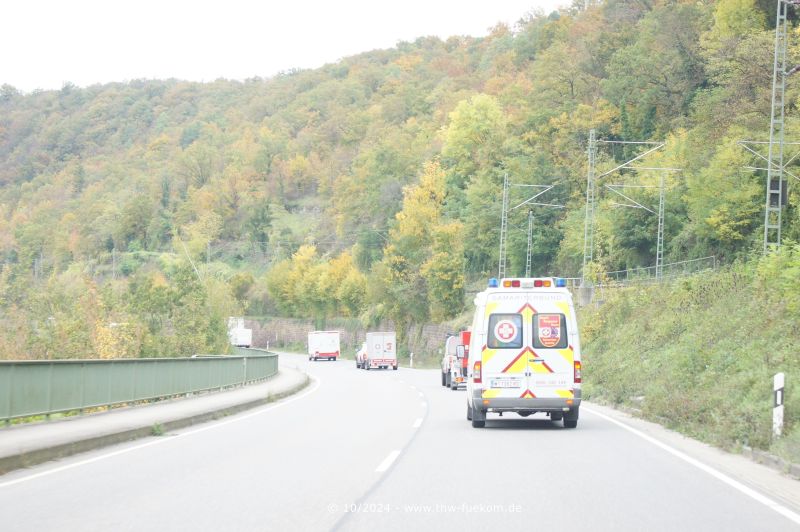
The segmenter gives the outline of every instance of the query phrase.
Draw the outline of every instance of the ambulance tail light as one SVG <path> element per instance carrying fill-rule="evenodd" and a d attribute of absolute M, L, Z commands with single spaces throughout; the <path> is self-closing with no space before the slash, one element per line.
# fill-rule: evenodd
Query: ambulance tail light
<path fill-rule="evenodd" d="M 581 361 L 574 361 L 574 382 L 577 383 L 581 383 L 582 381 L 581 374 L 582 364 L 581 366 Z"/>
<path fill-rule="evenodd" d="M 482 365 L 481 361 L 476 361 L 473 366 L 473 382 L 478 384 L 482 383 L 482 377 L 481 373 Z"/>

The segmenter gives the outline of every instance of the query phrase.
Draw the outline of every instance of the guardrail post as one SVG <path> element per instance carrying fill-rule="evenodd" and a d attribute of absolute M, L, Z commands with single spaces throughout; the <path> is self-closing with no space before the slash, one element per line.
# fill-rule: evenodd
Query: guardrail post
<path fill-rule="evenodd" d="M 108 405 L 112 404 L 111 398 L 113 385 L 112 382 L 112 376 L 114 372 L 114 366 L 116 362 L 112 360 L 107 368 L 106 375 L 106 391 L 105 400 Z M 111 407 L 107 406 L 105 407 L 108 409 Z"/>
<path fill-rule="evenodd" d="M 86 364 L 84 361 L 81 365 L 81 397 L 79 410 L 79 414 L 84 414 L 85 396 L 86 383 L 85 376 L 85 372 Z"/>
<path fill-rule="evenodd" d="M 10 372 L 8 391 L 8 416 L 5 420 L 5 426 L 11 426 L 11 420 L 14 415 L 13 395 L 15 371 L 15 366 L 12 365 Z"/>
<path fill-rule="evenodd" d="M 48 375 L 47 398 L 47 406 L 48 412 L 45 416 L 46 420 L 50 421 L 51 417 L 50 413 L 53 409 L 52 404 L 53 376 L 53 364 L 51 363 L 49 364 Z"/>
<path fill-rule="evenodd" d="M 247 358 L 246 356 L 242 358 L 243 362 L 243 376 L 242 385 L 245 385 L 247 381 Z"/>
<path fill-rule="evenodd" d="M 773 435 L 777 438 L 781 437 L 783 428 L 784 418 L 784 393 L 785 377 L 784 373 L 779 373 L 774 375 L 773 382 Z"/>

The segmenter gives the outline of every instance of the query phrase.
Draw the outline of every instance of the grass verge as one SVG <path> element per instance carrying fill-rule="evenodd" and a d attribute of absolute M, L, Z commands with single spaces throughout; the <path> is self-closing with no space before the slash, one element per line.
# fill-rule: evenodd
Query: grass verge
<path fill-rule="evenodd" d="M 584 396 L 589 399 L 641 409 L 642 415 L 688 435 L 727 449 L 735 450 L 743 445 L 770 451 L 792 462 L 800 463 L 800 389 L 795 384 L 800 377 L 800 361 L 796 347 L 800 342 L 797 312 L 783 292 L 775 290 L 763 261 L 660 285 L 606 290 L 604 304 L 580 310 L 584 366 Z M 778 371 L 786 374 L 786 408 L 784 437 L 776 440 L 772 438 L 772 378 Z"/>

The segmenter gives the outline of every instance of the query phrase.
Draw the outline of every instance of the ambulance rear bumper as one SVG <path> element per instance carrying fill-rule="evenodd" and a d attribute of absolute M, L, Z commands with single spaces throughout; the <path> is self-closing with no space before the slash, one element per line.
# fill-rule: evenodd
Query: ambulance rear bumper
<path fill-rule="evenodd" d="M 573 398 L 488 398 L 486 399 L 481 396 L 481 390 L 474 390 L 472 399 L 473 403 L 473 408 L 497 412 L 504 411 L 514 412 L 519 411 L 536 411 L 540 412 L 565 411 L 574 408 L 579 407 L 581 402 L 581 389 L 575 389 Z"/>

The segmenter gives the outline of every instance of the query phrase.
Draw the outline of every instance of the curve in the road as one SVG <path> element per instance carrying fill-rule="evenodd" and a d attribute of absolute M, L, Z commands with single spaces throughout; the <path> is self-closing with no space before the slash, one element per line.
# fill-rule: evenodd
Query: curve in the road
<path fill-rule="evenodd" d="M 8 487 L 66 471 L 142 449 L 174 441 L 178 438 L 184 438 L 211 430 L 215 430 L 234 423 L 238 423 L 301 400 L 315 392 L 321 386 L 319 377 L 310 376 L 313 383 L 310 388 L 297 395 L 274 404 L 261 407 L 252 412 L 240 415 L 232 419 L 203 425 L 203 426 L 180 433 L 170 438 L 156 438 L 140 444 L 114 451 L 106 452 L 97 456 L 27 475 L 8 481 L 0 482 L 0 488 Z"/>

